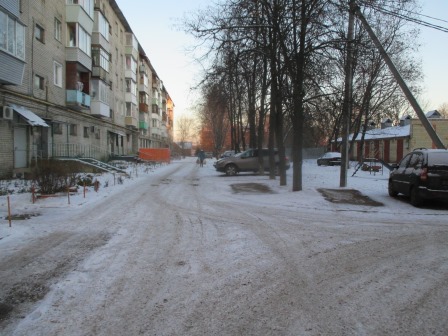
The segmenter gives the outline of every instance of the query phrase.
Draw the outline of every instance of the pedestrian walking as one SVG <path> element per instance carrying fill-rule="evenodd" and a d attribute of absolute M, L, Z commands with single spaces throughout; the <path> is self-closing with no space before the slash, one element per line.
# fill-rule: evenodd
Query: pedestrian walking
<path fill-rule="evenodd" d="M 202 150 L 199 150 L 198 154 L 199 164 L 200 162 L 200 167 L 203 167 L 205 156 L 205 152 L 201 149 Z"/>

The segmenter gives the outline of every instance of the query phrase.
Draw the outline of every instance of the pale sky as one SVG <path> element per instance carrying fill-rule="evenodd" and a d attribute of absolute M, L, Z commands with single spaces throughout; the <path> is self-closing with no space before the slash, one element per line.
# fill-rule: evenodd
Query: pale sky
<path fill-rule="evenodd" d="M 175 116 L 189 114 L 195 98 L 190 90 L 200 76 L 200 68 L 193 61 L 190 55 L 185 51 L 187 47 L 191 46 L 193 39 L 182 32 L 175 29 L 174 25 L 179 22 L 185 13 L 194 13 L 200 8 L 204 9 L 210 4 L 210 0 L 169 0 L 159 1 L 137 0 L 116 0 L 138 40 L 147 54 L 157 73 L 164 83 L 175 104 Z M 417 98 L 424 111 L 436 109 L 442 104 L 448 102 L 446 81 L 448 80 L 448 34 L 443 32 L 425 27 L 421 27 L 421 43 L 420 56 L 423 62 L 424 82 L 424 96 Z M 448 0 L 421 0 L 423 10 L 422 14 L 448 21 Z M 448 27 L 448 22 L 430 21 L 441 26 Z"/>

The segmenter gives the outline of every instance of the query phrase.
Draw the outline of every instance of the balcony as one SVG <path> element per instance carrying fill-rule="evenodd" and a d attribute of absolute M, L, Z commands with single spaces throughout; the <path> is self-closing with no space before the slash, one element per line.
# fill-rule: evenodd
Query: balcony
<path fill-rule="evenodd" d="M 91 100 L 90 95 L 87 94 L 83 92 L 76 90 L 66 90 L 66 97 L 67 105 L 68 105 L 75 108 L 90 108 L 91 104 Z"/>
<path fill-rule="evenodd" d="M 131 92 L 126 92 L 125 95 L 125 101 L 134 104 L 132 105 L 137 105 L 137 99 L 136 95 Z"/>
<path fill-rule="evenodd" d="M 148 130 L 149 127 L 147 122 L 145 121 L 139 121 L 139 128 L 141 129 Z"/>
<path fill-rule="evenodd" d="M 110 80 L 109 73 L 101 67 L 99 66 L 93 66 L 92 69 L 92 77 L 95 77 L 100 79 L 109 84 Z"/>
<path fill-rule="evenodd" d="M 106 52 L 110 53 L 110 43 L 104 37 L 100 32 L 93 32 L 91 41 L 92 45 L 98 45 L 102 47 Z"/>
<path fill-rule="evenodd" d="M 138 127 L 138 122 L 137 118 L 130 116 L 126 116 L 125 119 L 125 125 L 129 127 L 137 129 Z"/>
<path fill-rule="evenodd" d="M 92 69 L 92 60 L 90 56 L 83 52 L 80 48 L 76 47 L 66 47 L 66 61 L 79 63 L 84 66 L 87 70 L 91 71 Z"/>
<path fill-rule="evenodd" d="M 86 30 L 88 34 L 92 34 L 94 22 L 93 18 L 88 15 L 81 5 L 73 4 L 67 4 L 66 7 L 66 22 L 74 22 L 78 23 Z"/>
<path fill-rule="evenodd" d="M 144 112 L 148 113 L 149 111 L 149 106 L 147 104 L 143 103 L 139 103 L 139 110 L 140 112 Z"/>
<path fill-rule="evenodd" d="M 0 84 L 11 85 L 20 85 L 22 84 L 25 67 L 25 62 L 13 56 L 2 51 L 0 51 L 0 64 L 2 64 L 0 71 Z"/>
<path fill-rule="evenodd" d="M 136 61 L 139 57 L 138 44 L 138 42 L 135 36 L 131 33 L 126 33 L 125 36 L 125 54 L 128 55 L 132 55 L 132 56 Z"/>
<path fill-rule="evenodd" d="M 160 107 L 160 103 L 158 98 L 152 98 L 152 104 L 157 106 Z"/>
<path fill-rule="evenodd" d="M 93 100 L 92 102 L 91 100 L 91 114 L 92 116 L 109 118 L 111 117 L 110 112 L 110 106 L 106 104 L 103 102 L 97 100 Z"/>
<path fill-rule="evenodd" d="M 138 88 L 140 93 L 141 92 L 147 93 L 148 91 L 148 86 L 144 84 L 140 83 L 139 82 Z"/>

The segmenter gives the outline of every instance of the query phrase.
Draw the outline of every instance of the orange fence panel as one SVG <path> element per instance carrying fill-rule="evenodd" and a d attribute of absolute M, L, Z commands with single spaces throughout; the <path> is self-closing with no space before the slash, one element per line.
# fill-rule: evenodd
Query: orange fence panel
<path fill-rule="evenodd" d="M 159 163 L 163 162 L 168 163 L 170 163 L 170 156 L 171 158 L 170 149 L 168 148 L 140 148 L 139 151 L 139 158 L 142 160 L 147 161 L 151 161 Z"/>

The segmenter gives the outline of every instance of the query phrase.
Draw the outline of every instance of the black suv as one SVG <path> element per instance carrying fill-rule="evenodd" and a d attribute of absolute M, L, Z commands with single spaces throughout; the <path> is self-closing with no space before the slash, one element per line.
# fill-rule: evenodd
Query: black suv
<path fill-rule="evenodd" d="M 395 197 L 400 193 L 410 197 L 410 203 L 415 206 L 419 206 L 425 199 L 444 199 L 448 200 L 448 151 L 441 149 L 416 149 L 404 157 L 398 164 L 394 166 L 390 174 L 388 186 L 388 191 L 390 196 Z"/>

